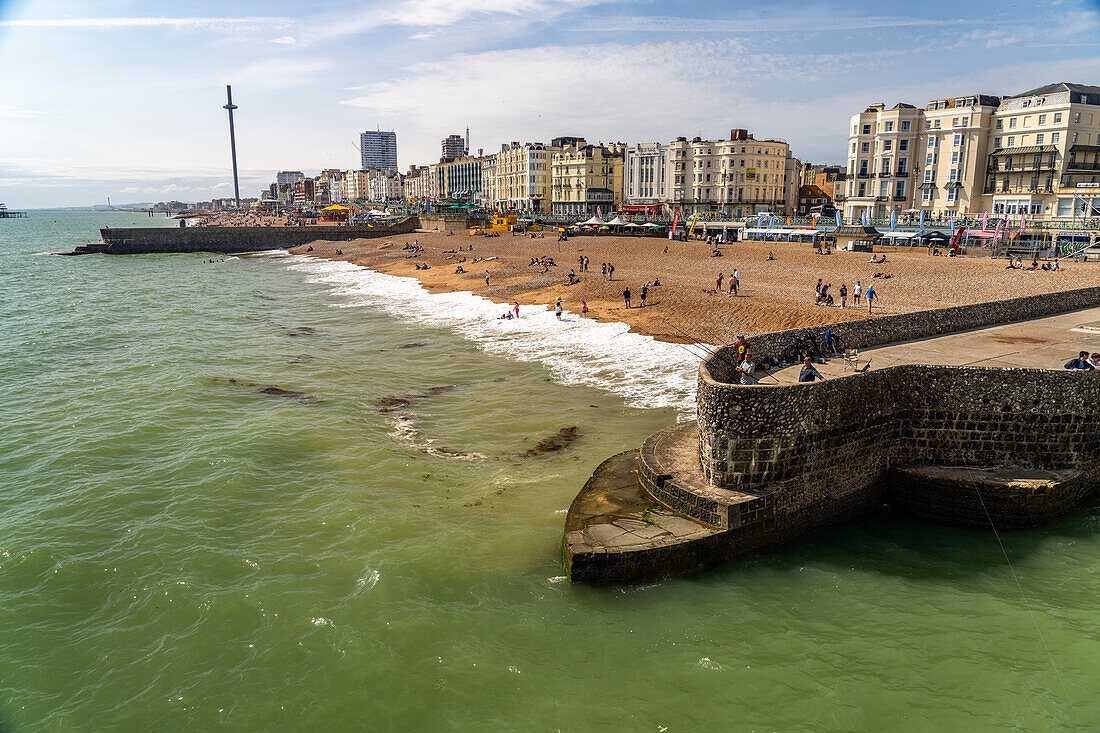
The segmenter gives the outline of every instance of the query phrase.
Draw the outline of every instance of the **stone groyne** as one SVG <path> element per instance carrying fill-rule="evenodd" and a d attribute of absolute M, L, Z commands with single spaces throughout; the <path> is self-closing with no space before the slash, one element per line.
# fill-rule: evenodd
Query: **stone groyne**
<path fill-rule="evenodd" d="M 1053 520 L 1087 498 L 1100 482 L 1100 373 L 949 366 L 900 365 L 816 383 L 744 386 L 735 383 L 733 350 L 721 348 L 699 366 L 698 420 L 654 433 L 630 458 L 618 457 L 614 490 L 621 499 L 614 514 L 600 509 L 613 476 L 607 464 L 600 466 L 569 510 L 563 547 L 565 568 L 575 582 L 632 582 L 694 569 L 748 552 L 789 542 L 817 528 L 859 516 L 886 504 L 929 520 L 980 527 L 1023 528 Z M 841 337 L 861 345 L 872 345 L 1055 314 L 1100 305 L 1100 287 L 1075 291 L 847 323 Z M 753 350 L 758 356 L 778 353 L 805 329 L 753 337 Z M 635 478 L 627 488 L 623 466 L 632 461 Z"/>
<path fill-rule="evenodd" d="M 228 254 L 284 249 L 317 241 L 348 241 L 413 233 L 419 225 L 416 217 L 409 217 L 390 224 L 339 226 L 301 226 L 279 227 L 239 226 L 209 226 L 170 228 L 101 228 L 102 243 L 79 246 L 73 254 L 130 254 L 210 252 Z"/>

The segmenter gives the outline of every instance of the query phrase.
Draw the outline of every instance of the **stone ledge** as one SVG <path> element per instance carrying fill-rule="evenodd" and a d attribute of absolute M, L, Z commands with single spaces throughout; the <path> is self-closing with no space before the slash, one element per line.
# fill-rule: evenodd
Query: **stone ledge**
<path fill-rule="evenodd" d="M 1037 526 L 1057 518 L 1087 498 L 1093 487 L 1086 472 L 1077 469 L 1051 470 L 1010 467 L 990 467 L 978 468 L 962 466 L 906 465 L 892 469 L 888 480 L 887 498 L 892 505 L 915 516 L 944 523 L 984 528 L 992 525 L 998 529 L 1017 529 Z"/>

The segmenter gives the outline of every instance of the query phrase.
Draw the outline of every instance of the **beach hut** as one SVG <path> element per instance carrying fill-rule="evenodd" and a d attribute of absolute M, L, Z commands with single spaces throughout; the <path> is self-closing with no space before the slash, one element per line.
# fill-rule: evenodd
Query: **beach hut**
<path fill-rule="evenodd" d="M 875 240 L 881 236 L 880 232 L 872 226 L 856 225 L 843 225 L 835 229 L 831 234 L 835 239 L 837 248 L 858 251 L 871 251 Z"/>

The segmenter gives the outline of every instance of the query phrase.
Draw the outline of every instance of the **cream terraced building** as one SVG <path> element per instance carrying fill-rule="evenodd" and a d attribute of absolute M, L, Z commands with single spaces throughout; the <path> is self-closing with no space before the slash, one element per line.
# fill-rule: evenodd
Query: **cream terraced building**
<path fill-rule="evenodd" d="M 550 157 L 550 187 L 551 213 L 556 216 L 587 218 L 601 211 L 608 218 L 612 217 L 617 204 L 623 200 L 623 150 L 625 146 L 613 144 L 609 146 L 588 144 L 582 138 L 552 153 Z"/>
<path fill-rule="evenodd" d="M 973 94 L 930 100 L 923 110 L 901 102 L 888 110 L 881 102 L 852 117 L 848 147 L 845 217 L 858 218 L 866 211 L 876 220 L 923 211 L 935 218 L 958 214 L 1028 215 L 1050 219 L 1100 215 L 1100 87 L 1061 82 L 1007 97 Z"/>
<path fill-rule="evenodd" d="M 626 201 L 629 206 L 644 206 L 654 201 L 662 204 L 670 211 L 682 208 L 685 215 L 708 213 L 738 217 L 765 212 L 781 214 L 791 213 L 797 205 L 798 176 L 799 164 L 791 157 L 789 146 L 785 141 L 773 139 L 757 140 L 745 129 L 733 129 L 729 141 L 679 137 L 667 146 L 657 143 L 638 144 L 626 150 Z"/>
<path fill-rule="evenodd" d="M 551 164 L 554 153 L 561 151 L 561 147 L 537 142 L 518 143 L 514 142 L 502 144 L 501 151 L 493 156 L 493 194 L 486 199 L 494 208 L 504 211 L 512 210 L 527 213 L 548 213 L 551 209 Z"/>

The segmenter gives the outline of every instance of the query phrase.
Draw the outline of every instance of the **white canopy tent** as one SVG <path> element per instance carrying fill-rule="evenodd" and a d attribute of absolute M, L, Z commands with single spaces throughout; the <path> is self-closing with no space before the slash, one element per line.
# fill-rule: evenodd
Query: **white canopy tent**
<path fill-rule="evenodd" d="M 592 225 L 599 226 L 605 225 L 607 223 L 597 215 L 595 215 L 588 220 L 580 223 L 579 225 L 584 226 Z"/>
<path fill-rule="evenodd" d="M 618 216 L 609 221 L 605 223 L 609 226 L 625 226 L 630 223 Z"/>

